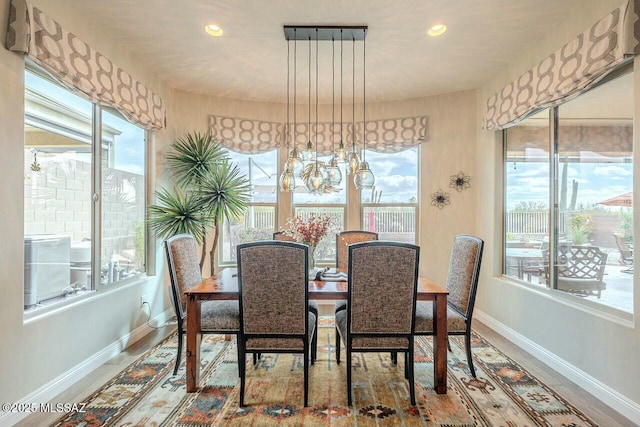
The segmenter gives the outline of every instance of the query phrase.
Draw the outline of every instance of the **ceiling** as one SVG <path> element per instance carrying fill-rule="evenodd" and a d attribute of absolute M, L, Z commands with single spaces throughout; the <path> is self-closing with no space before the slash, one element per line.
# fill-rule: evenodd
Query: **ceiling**
<path fill-rule="evenodd" d="M 287 46 L 282 25 L 369 25 L 366 42 L 366 68 L 367 102 L 409 99 L 476 88 L 488 80 L 546 32 L 559 24 L 581 2 L 577 0 L 297 0 L 108 0 L 66 0 L 75 8 L 129 50 L 172 87 L 186 91 L 240 99 L 285 102 Z M 331 42 L 320 42 L 319 85 L 321 103 L 331 103 Z M 298 96 L 302 102 L 308 94 L 306 41 L 298 44 Z M 351 94 L 351 42 L 344 44 L 344 92 L 347 99 Z M 356 96 L 362 96 L 361 44 L 357 43 L 356 56 Z M 444 22 L 449 28 L 443 36 L 433 38 L 426 35 L 427 28 L 437 22 Z M 214 21 L 224 29 L 224 36 L 215 38 L 204 33 L 204 25 Z"/>

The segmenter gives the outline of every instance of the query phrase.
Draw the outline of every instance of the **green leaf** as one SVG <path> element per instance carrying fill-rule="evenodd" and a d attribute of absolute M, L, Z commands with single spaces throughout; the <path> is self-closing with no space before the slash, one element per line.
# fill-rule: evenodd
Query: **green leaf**
<path fill-rule="evenodd" d="M 209 174 L 221 164 L 228 159 L 227 151 L 223 146 L 213 139 L 208 133 L 202 134 L 195 132 L 193 133 L 188 133 L 183 137 L 178 139 L 171 144 L 172 150 L 166 156 L 167 163 L 176 182 L 180 186 L 185 187 L 198 184 L 201 179 Z"/>
<path fill-rule="evenodd" d="M 201 243 L 206 235 L 206 229 L 211 226 L 212 222 L 205 209 L 204 202 L 198 195 L 192 192 L 182 193 L 174 189 L 172 193 L 165 189 L 161 189 L 155 193 L 159 203 L 158 205 L 152 205 L 148 207 L 148 219 L 152 230 L 157 237 L 165 238 L 184 233 L 193 235 L 198 243 Z"/>
<path fill-rule="evenodd" d="M 199 185 L 199 189 L 196 191 L 204 203 L 205 208 L 209 211 L 213 218 L 214 224 L 218 224 L 225 219 L 229 220 L 237 218 L 241 216 L 246 212 L 250 198 L 250 187 L 248 179 L 243 175 L 241 175 L 238 166 L 226 161 L 206 175 Z"/>

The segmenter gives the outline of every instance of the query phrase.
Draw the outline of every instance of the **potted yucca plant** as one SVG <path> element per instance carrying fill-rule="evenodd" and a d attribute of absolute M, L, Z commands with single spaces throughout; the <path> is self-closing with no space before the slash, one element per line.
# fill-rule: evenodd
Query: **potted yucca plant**
<path fill-rule="evenodd" d="M 176 185 L 172 190 L 162 189 L 155 193 L 160 204 L 149 206 L 149 223 L 157 237 L 166 238 L 182 233 L 192 234 L 202 246 L 200 265 L 201 271 L 205 260 L 207 244 L 206 239 L 207 231 L 213 226 L 214 236 L 210 251 L 210 272 L 214 275 L 215 267 L 215 253 L 218 241 L 220 226 L 225 219 L 229 220 L 241 216 L 248 208 L 250 186 L 247 178 L 241 174 L 239 168 L 230 162 L 226 149 L 208 134 L 189 133 L 171 144 L 171 150 L 166 157 L 168 170 Z"/>

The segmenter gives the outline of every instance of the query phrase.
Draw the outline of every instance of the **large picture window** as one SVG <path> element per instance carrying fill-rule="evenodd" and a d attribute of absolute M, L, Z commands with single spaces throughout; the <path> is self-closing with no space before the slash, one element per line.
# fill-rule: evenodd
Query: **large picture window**
<path fill-rule="evenodd" d="M 592 301 L 627 312 L 633 312 L 633 232 L 632 228 L 633 206 L 633 72 L 629 72 L 553 109 L 526 120 L 506 131 L 505 158 L 505 251 L 504 274 L 537 285 Z"/>
<path fill-rule="evenodd" d="M 24 251 L 25 255 L 24 304 L 26 310 L 96 290 L 102 287 L 134 278 L 146 271 L 145 256 L 146 155 L 144 130 L 126 121 L 118 113 L 105 111 L 36 72 L 27 69 L 25 76 L 24 219 Z M 102 121 L 102 127 L 96 132 L 95 121 Z M 101 174 L 96 174 L 96 165 L 100 165 Z M 102 212 L 102 217 L 96 217 L 96 212 Z M 102 176 L 102 181 L 97 181 L 96 176 Z M 101 248 L 96 257 L 96 248 Z"/>
<path fill-rule="evenodd" d="M 416 146 L 398 153 L 385 153 L 367 152 L 366 158 L 376 175 L 375 187 L 371 190 L 362 190 L 361 195 L 362 221 L 363 230 L 377 232 L 380 240 L 389 240 L 416 244 L 416 233 L 418 198 L 418 169 L 419 147 Z"/>
<path fill-rule="evenodd" d="M 244 154 L 228 151 L 229 156 L 232 162 L 237 164 L 240 172 L 246 176 L 250 184 L 250 201 L 248 209 L 243 217 L 232 221 L 225 221 L 221 231 L 219 254 L 219 263 L 224 264 L 234 264 L 236 260 L 236 247 L 240 244 L 254 241 L 271 239 L 276 227 L 277 220 L 276 215 L 276 208 L 278 193 L 277 181 L 278 177 L 277 162 L 277 149 L 269 152 L 258 154 Z"/>

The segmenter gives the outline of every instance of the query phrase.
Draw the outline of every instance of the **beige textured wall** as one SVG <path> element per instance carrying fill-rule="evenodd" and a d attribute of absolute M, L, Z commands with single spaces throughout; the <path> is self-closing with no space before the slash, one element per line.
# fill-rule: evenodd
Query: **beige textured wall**
<path fill-rule="evenodd" d="M 501 267 L 502 170 L 501 133 L 481 130 L 478 126 L 476 142 L 477 188 L 477 231 L 487 241 L 476 306 L 479 310 L 532 342 L 546 352 L 562 359 L 601 383 L 602 396 L 630 399 L 627 408 L 640 408 L 640 366 L 637 362 L 637 356 L 640 352 L 640 336 L 637 331 L 638 320 L 623 320 L 600 311 L 596 312 L 575 301 L 574 297 L 529 288 L 512 283 L 500 277 Z M 618 6 L 620 0 L 588 0 L 560 26 L 540 40 L 532 40 L 531 46 L 521 57 L 507 65 L 490 81 L 478 89 L 476 123 L 481 121 L 486 101 L 490 96 Z M 639 147 L 637 125 L 640 121 L 640 62 L 636 58 L 635 87 L 635 127 L 634 144 Z M 640 314 L 640 291 L 637 274 L 634 280 L 634 319 Z M 640 175 L 637 149 L 634 162 L 636 186 Z M 636 215 L 634 228 L 639 231 Z"/>

